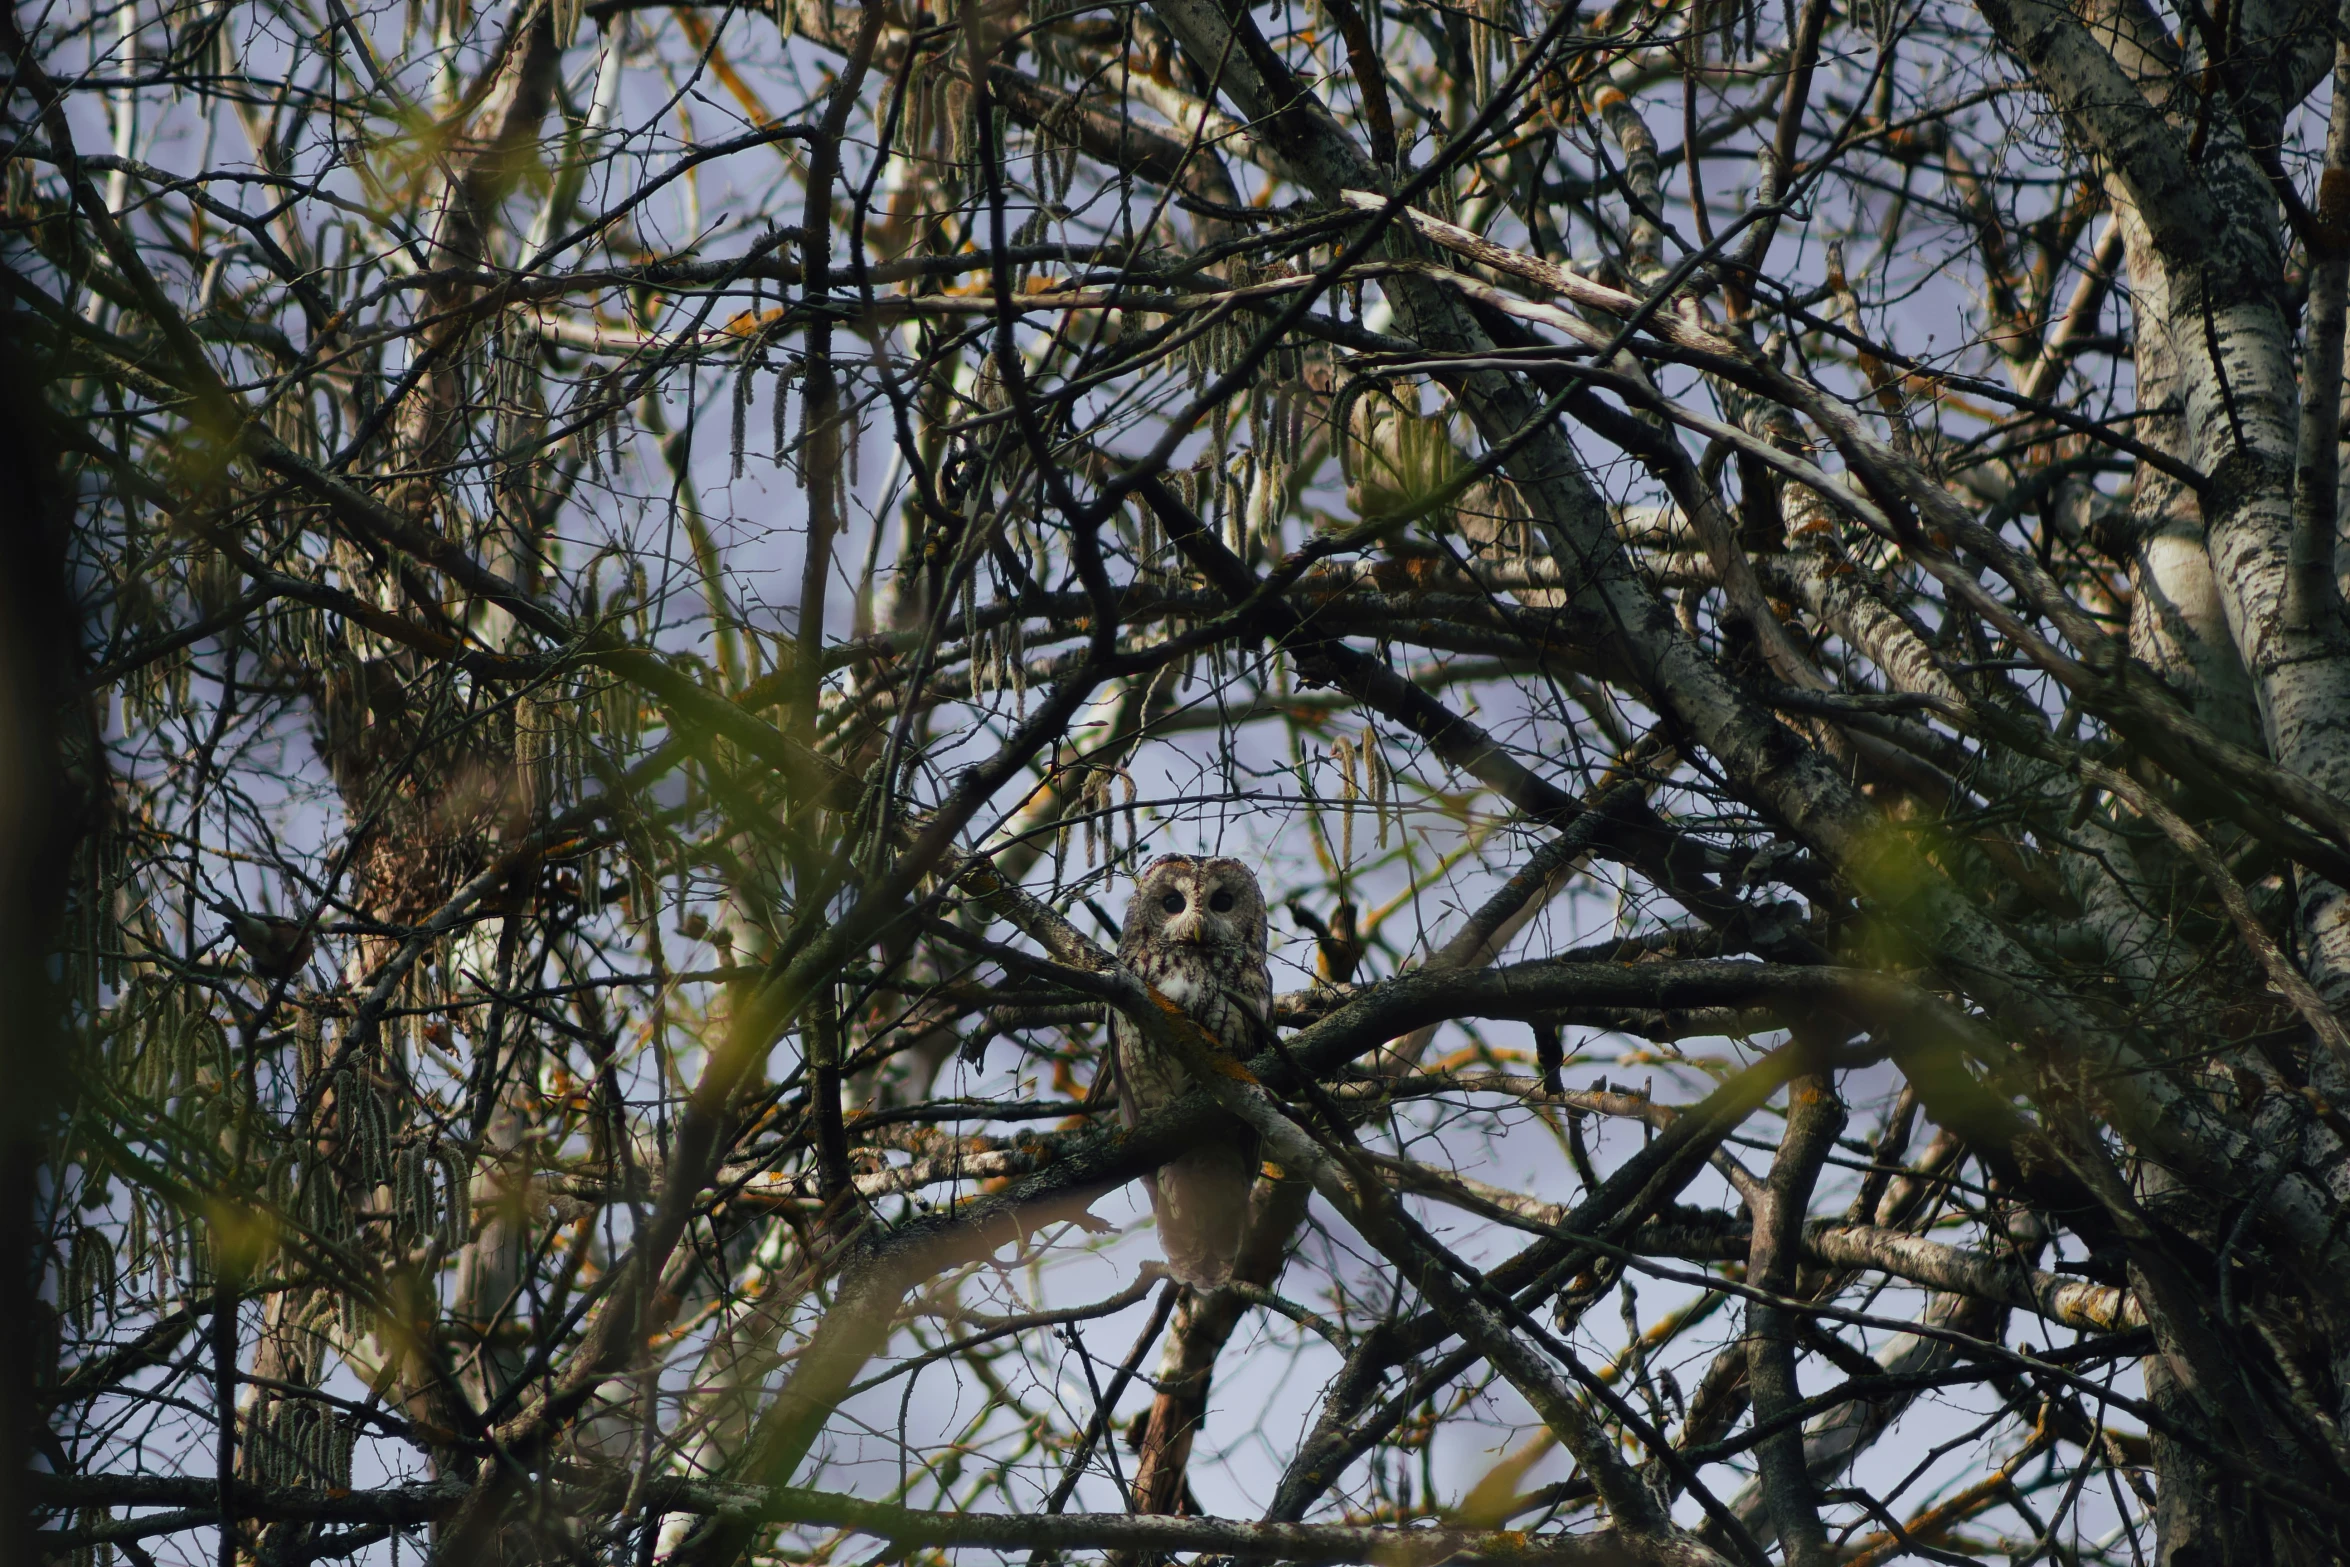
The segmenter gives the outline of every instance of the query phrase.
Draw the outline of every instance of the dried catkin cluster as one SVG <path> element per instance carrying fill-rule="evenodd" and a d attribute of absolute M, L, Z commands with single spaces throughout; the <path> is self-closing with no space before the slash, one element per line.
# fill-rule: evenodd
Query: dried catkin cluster
<path fill-rule="evenodd" d="M 1342 807 L 1340 865 L 1351 868 L 1354 856 L 1355 802 L 1368 800 L 1375 822 L 1377 848 L 1384 850 L 1389 844 L 1391 813 L 1400 828 L 1401 808 L 1394 800 L 1394 781 L 1375 728 L 1366 727 L 1359 737 L 1340 736 L 1332 741 L 1328 752 L 1339 773 Z"/>
<path fill-rule="evenodd" d="M 259 1485 L 324 1490 L 347 1490 L 351 1485 L 356 1429 L 327 1404 L 297 1397 L 278 1397 L 266 1399 L 246 1426 L 246 1461 L 249 1478 Z"/>

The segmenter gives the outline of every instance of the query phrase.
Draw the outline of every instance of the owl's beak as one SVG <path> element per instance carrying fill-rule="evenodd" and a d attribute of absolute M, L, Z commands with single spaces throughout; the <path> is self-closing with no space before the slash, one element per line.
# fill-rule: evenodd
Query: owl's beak
<path fill-rule="evenodd" d="M 1188 910 L 1169 922 L 1166 932 L 1170 939 L 1182 944 L 1205 945 L 1207 933 L 1205 916 L 1194 910 Z"/>

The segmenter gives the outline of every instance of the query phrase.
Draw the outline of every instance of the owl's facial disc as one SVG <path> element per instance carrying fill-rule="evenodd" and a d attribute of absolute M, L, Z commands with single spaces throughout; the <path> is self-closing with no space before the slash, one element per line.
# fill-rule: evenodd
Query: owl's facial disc
<path fill-rule="evenodd" d="M 1130 911 L 1130 924 L 1139 938 L 1191 948 L 1261 950 L 1263 942 L 1262 903 L 1253 878 L 1241 862 L 1225 859 L 1200 860 L 1189 856 L 1168 855 L 1152 863 L 1144 872 Z"/>
<path fill-rule="evenodd" d="M 1245 946 L 1250 938 L 1238 919 L 1241 901 L 1234 889 L 1213 872 L 1203 877 L 1186 877 L 1181 886 L 1164 892 L 1159 905 L 1168 917 L 1166 932 L 1174 940 L 1189 945 L 1214 947 Z"/>

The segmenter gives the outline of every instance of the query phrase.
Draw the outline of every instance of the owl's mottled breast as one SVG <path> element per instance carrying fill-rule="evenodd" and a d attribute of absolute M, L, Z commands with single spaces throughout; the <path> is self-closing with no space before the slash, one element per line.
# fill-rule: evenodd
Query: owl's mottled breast
<path fill-rule="evenodd" d="M 1228 1053 L 1249 1054 L 1270 1016 L 1266 901 L 1253 873 L 1238 859 L 1167 856 L 1149 865 L 1139 878 L 1120 937 L 1119 960 L 1190 1017 Z M 1229 1277 L 1258 1164 L 1256 1136 L 1238 1122 L 1216 1128 L 1149 1178 L 1153 1206 L 1170 1266 L 1178 1277 L 1200 1288 L 1214 1287 Z M 1191 1077 L 1179 1058 L 1159 1048 L 1123 1014 L 1112 1017 L 1122 1117 L 1128 1124 L 1190 1091 Z"/>

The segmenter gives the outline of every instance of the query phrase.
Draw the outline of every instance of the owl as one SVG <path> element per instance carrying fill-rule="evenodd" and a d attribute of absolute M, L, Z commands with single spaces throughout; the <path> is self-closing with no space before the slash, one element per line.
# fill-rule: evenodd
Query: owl
<path fill-rule="evenodd" d="M 1185 1010 L 1226 1055 L 1253 1055 L 1257 1035 L 1268 1026 L 1271 996 L 1266 905 L 1255 875 L 1238 859 L 1162 856 L 1143 871 L 1125 917 L 1119 949 L 1120 961 Z M 1204 1290 L 1229 1282 L 1260 1157 L 1256 1134 L 1235 1120 L 1208 1131 L 1199 1143 L 1145 1178 L 1170 1271 L 1185 1282 Z M 1112 1019 L 1122 1118 L 1128 1125 L 1188 1092 L 1193 1081 L 1181 1062 L 1153 1045 L 1122 1015 Z"/>

